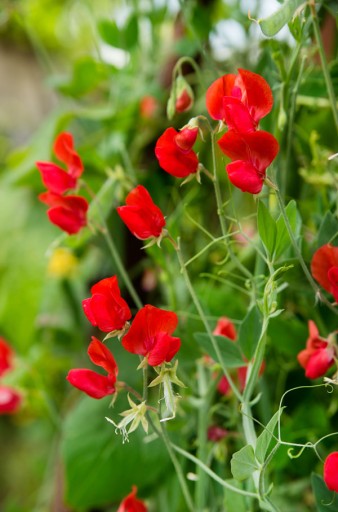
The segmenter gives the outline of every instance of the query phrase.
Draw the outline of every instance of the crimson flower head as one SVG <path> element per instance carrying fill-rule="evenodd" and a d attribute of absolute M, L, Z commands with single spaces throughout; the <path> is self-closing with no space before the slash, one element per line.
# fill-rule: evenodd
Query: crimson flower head
<path fill-rule="evenodd" d="M 22 397 L 20 393 L 16 390 L 10 387 L 4 386 L 0 386 L 0 414 L 13 414 L 17 412 L 21 405 L 22 401 Z"/>
<path fill-rule="evenodd" d="M 50 207 L 47 211 L 48 217 L 52 223 L 71 235 L 79 232 L 81 228 L 87 225 L 87 218 L 88 202 L 82 197 L 74 195 L 69 195 L 65 196 L 49 191 L 39 195 L 39 199 Z"/>
<path fill-rule="evenodd" d="M 117 512 L 147 512 L 147 508 L 143 501 L 140 500 L 136 498 L 137 491 L 137 487 L 132 485 L 132 489 L 131 493 L 124 498 L 119 507 Z"/>
<path fill-rule="evenodd" d="M 230 180 L 233 184 L 244 192 L 256 194 L 261 191 L 265 177 L 267 167 L 269 166 L 277 155 L 279 150 L 279 144 L 273 135 L 267 132 L 262 130 L 244 133 L 239 133 L 233 130 L 229 130 L 221 138 L 218 142 L 221 150 L 233 161 L 226 166 L 226 170 Z"/>
<path fill-rule="evenodd" d="M 91 324 L 104 332 L 109 332 L 122 329 L 131 317 L 131 312 L 126 302 L 121 296 L 116 275 L 102 280 L 92 286 L 91 291 L 92 297 L 83 300 L 82 304 L 84 312 Z"/>
<path fill-rule="evenodd" d="M 115 393 L 115 385 L 118 372 L 118 368 L 115 360 L 112 354 L 106 346 L 96 338 L 92 336 L 92 340 L 88 348 L 88 354 L 91 361 L 96 365 L 101 367 L 107 372 L 106 376 L 89 369 L 73 369 L 69 371 L 67 378 L 70 384 L 82 391 L 92 398 L 99 399 Z"/>
<path fill-rule="evenodd" d="M 309 328 L 309 336 L 306 343 L 306 348 L 299 353 L 297 357 L 299 363 L 305 370 L 306 377 L 310 379 L 315 379 L 323 376 L 334 363 L 334 349 L 331 345 L 328 340 L 320 337 L 318 329 L 313 321 L 311 319 L 308 324 Z"/>
<path fill-rule="evenodd" d="M 170 361 L 180 348 L 180 338 L 170 336 L 176 328 L 178 321 L 177 316 L 174 312 L 166 311 L 151 305 L 147 305 L 138 311 L 128 332 L 122 339 L 122 344 L 127 351 L 147 357 L 148 364 L 152 366 L 157 366 Z"/>
<path fill-rule="evenodd" d="M 12 368 L 12 359 L 14 354 L 13 351 L 4 338 L 0 337 L 0 376 L 1 376 L 5 373 Z"/>
<path fill-rule="evenodd" d="M 333 295 L 336 302 L 338 302 L 338 247 L 333 246 L 330 244 L 326 244 L 319 248 L 314 254 L 311 263 L 311 271 L 313 276 L 324 289 Z"/>
<path fill-rule="evenodd" d="M 328 455 L 324 463 L 324 467 L 323 476 L 325 483 L 329 490 L 333 491 L 338 493 L 338 452 L 333 452 Z"/>
<path fill-rule="evenodd" d="M 235 340 L 237 336 L 236 330 L 234 325 L 227 317 L 223 316 L 224 317 L 220 317 L 213 332 L 213 334 L 217 335 L 224 336 L 232 340 Z"/>
<path fill-rule="evenodd" d="M 192 148 L 196 140 L 198 132 L 198 128 L 184 128 L 178 133 L 174 128 L 170 127 L 163 133 L 157 141 L 155 149 L 155 154 L 159 162 L 160 167 L 173 176 L 180 178 L 184 178 L 196 172 L 199 164 L 198 157 Z"/>
<path fill-rule="evenodd" d="M 240 132 L 248 132 L 255 131 L 260 120 L 264 117 L 271 111 L 273 104 L 273 98 L 270 86 L 262 76 L 244 69 L 239 69 L 237 75 L 233 74 L 227 74 L 214 81 L 208 89 L 206 95 L 206 104 L 208 112 L 213 119 L 224 121 L 230 129 Z"/>
<path fill-rule="evenodd" d="M 63 133 L 59 134 L 54 143 L 54 152 L 59 160 L 66 164 L 68 170 L 66 170 L 51 162 L 37 162 L 36 164 L 41 174 L 42 180 L 47 189 L 51 192 L 58 194 L 62 194 L 68 190 L 75 188 L 77 184 L 77 180 L 81 175 L 83 171 L 83 165 L 81 159 L 74 148 L 73 138 L 71 134 L 64 131 Z"/>
<path fill-rule="evenodd" d="M 166 223 L 160 208 L 155 205 L 148 191 L 141 185 L 139 185 L 126 196 L 126 206 L 117 207 L 117 212 L 121 218 L 133 235 L 142 240 L 143 240 L 153 237 L 157 238 L 161 236 L 164 227 Z"/>

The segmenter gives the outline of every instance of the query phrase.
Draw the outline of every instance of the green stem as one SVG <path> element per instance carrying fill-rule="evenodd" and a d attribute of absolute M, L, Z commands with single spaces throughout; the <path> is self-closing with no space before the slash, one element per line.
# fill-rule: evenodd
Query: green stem
<path fill-rule="evenodd" d="M 188 273 L 185 267 L 185 263 L 181 251 L 179 241 L 177 242 L 168 234 L 168 238 L 172 244 L 176 252 L 180 266 L 181 272 L 182 273 L 188 290 L 194 303 L 201 320 L 203 323 L 212 345 L 217 356 L 218 361 L 222 369 L 223 373 L 227 379 L 232 390 L 240 402 L 242 398 L 241 395 L 233 381 L 227 369 L 224 364 L 219 348 L 215 340 L 209 324 L 202 307 L 197 296 L 193 287 Z"/>
<path fill-rule="evenodd" d="M 282 216 L 284 220 L 289 236 L 291 242 L 298 260 L 308 281 L 313 289 L 317 298 L 318 298 L 333 312 L 338 315 L 338 311 L 322 294 L 320 289 L 312 277 L 309 271 L 305 262 L 298 246 L 295 238 L 287 215 L 285 209 L 284 205 L 279 189 L 276 187 L 274 187 L 275 193 L 278 201 Z"/>
<path fill-rule="evenodd" d="M 335 93 L 329 71 L 325 53 L 321 36 L 320 31 L 316 9 L 314 0 L 311 0 L 310 7 L 314 32 L 317 44 L 322 66 L 324 77 L 326 84 L 328 94 L 330 101 L 333 117 L 337 132 L 338 134 L 338 112 Z"/>

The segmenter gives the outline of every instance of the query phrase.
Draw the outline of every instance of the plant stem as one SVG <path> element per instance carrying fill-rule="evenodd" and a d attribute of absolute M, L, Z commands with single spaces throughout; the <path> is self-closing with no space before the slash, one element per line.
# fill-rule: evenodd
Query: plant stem
<path fill-rule="evenodd" d="M 330 102 L 335 125 L 338 134 L 338 111 L 336 101 L 335 93 L 332 82 L 327 62 L 320 31 L 316 9 L 315 4 L 315 0 L 311 0 L 309 4 L 311 12 L 312 20 L 314 31 L 322 66 L 325 81 Z"/>
<path fill-rule="evenodd" d="M 185 267 L 185 263 L 181 251 L 179 241 L 177 242 L 168 234 L 167 238 L 169 239 L 173 246 L 176 252 L 180 266 L 181 272 L 182 273 L 188 290 L 194 303 L 201 320 L 209 337 L 218 359 L 218 361 L 222 369 L 223 373 L 227 379 L 232 390 L 240 402 L 242 398 L 241 395 L 233 381 L 227 369 L 224 364 L 219 348 L 215 340 L 209 324 L 202 307 L 196 294 L 192 284 L 188 273 Z"/>

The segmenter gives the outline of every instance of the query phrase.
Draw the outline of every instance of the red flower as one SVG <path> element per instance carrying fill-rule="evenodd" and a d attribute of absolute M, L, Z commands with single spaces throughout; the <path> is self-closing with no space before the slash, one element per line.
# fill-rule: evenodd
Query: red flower
<path fill-rule="evenodd" d="M 133 235 L 142 240 L 152 237 L 160 237 L 162 233 L 163 228 L 166 224 L 165 219 L 159 207 L 156 206 L 147 190 L 141 185 L 139 185 L 131 191 L 126 198 L 126 206 L 117 207 L 117 212 L 121 218 Z"/>
<path fill-rule="evenodd" d="M 22 402 L 22 397 L 20 393 L 12 388 L 4 386 L 0 386 L 0 414 L 9 414 L 16 413 L 20 407 Z"/>
<path fill-rule="evenodd" d="M 178 133 L 173 127 L 167 129 L 157 141 L 155 149 L 155 154 L 159 162 L 159 165 L 167 172 L 173 176 L 180 178 L 183 178 L 196 172 L 198 167 L 198 158 L 196 154 L 192 149 L 197 137 L 198 132 L 198 128 L 185 128 Z"/>
<path fill-rule="evenodd" d="M 157 366 L 170 361 L 180 348 L 180 338 L 170 336 L 176 328 L 178 322 L 177 315 L 173 312 L 162 310 L 151 305 L 147 305 L 138 311 L 128 332 L 122 339 L 122 344 L 127 351 L 147 357 L 149 365 L 153 366 Z"/>
<path fill-rule="evenodd" d="M 117 512 L 147 512 L 147 508 L 144 503 L 144 502 L 136 498 L 137 488 L 136 486 L 132 486 L 132 490 L 130 494 L 124 498 L 119 507 Z"/>
<path fill-rule="evenodd" d="M 14 354 L 13 351 L 4 338 L 0 337 L 0 376 L 1 376 L 7 371 L 12 368 L 12 358 Z"/>
<path fill-rule="evenodd" d="M 325 483 L 329 490 L 333 491 L 338 493 L 338 452 L 333 452 L 329 454 L 324 463 L 324 468 L 323 475 Z"/>
<path fill-rule="evenodd" d="M 69 234 L 75 234 L 79 232 L 81 228 L 87 225 L 87 220 L 86 216 L 88 208 L 88 202 L 82 197 L 74 195 L 63 196 L 52 192 L 46 192 L 39 195 L 39 199 L 50 207 L 50 208 L 47 212 L 49 218 L 51 222 Z"/>
<path fill-rule="evenodd" d="M 217 335 L 224 336 L 232 340 L 235 340 L 237 336 L 236 330 L 234 325 L 228 318 L 223 316 L 224 317 L 220 317 L 213 332 L 213 334 Z"/>
<path fill-rule="evenodd" d="M 306 370 L 305 374 L 307 378 L 314 379 L 318 378 L 324 375 L 334 362 L 334 350 L 327 340 L 320 337 L 319 332 L 314 322 L 311 319 L 308 323 L 309 329 L 309 337 L 306 343 L 306 349 L 302 350 L 298 355 L 297 358 L 301 366 Z"/>
<path fill-rule="evenodd" d="M 177 97 L 175 105 L 175 109 L 177 113 L 183 113 L 187 111 L 192 107 L 193 103 L 193 98 L 189 93 L 187 89 L 184 89 L 178 97 Z"/>
<path fill-rule="evenodd" d="M 159 110 L 160 105 L 158 101 L 155 97 L 150 95 L 147 95 L 143 97 L 142 98 L 139 106 L 140 110 L 140 114 L 142 118 L 147 119 L 151 119 L 155 117 Z"/>
<path fill-rule="evenodd" d="M 49 191 L 58 194 L 62 194 L 68 190 L 75 188 L 77 184 L 77 180 L 81 175 L 83 171 L 83 165 L 79 155 L 74 151 L 73 138 L 71 134 L 63 132 L 56 139 L 54 145 L 54 152 L 59 159 L 67 165 L 67 171 L 52 162 L 36 162 L 37 167 L 41 173 L 43 183 Z"/>
<path fill-rule="evenodd" d="M 70 384 L 84 392 L 91 397 L 98 399 L 102 398 L 108 395 L 114 394 L 116 390 L 115 385 L 118 372 L 118 368 L 115 359 L 107 347 L 100 341 L 96 338 L 92 336 L 92 340 L 88 348 L 88 354 L 91 360 L 95 365 L 100 366 L 109 374 L 107 376 L 101 375 L 90 369 L 73 369 L 69 371 L 67 378 Z"/>
<path fill-rule="evenodd" d="M 131 318 L 131 312 L 126 302 L 121 296 L 116 275 L 111 277 L 101 280 L 91 288 L 92 297 L 83 300 L 82 304 L 84 312 L 91 324 L 98 327 L 102 332 L 110 332 L 116 330 L 120 330 L 124 327 L 126 322 Z"/>
<path fill-rule="evenodd" d="M 226 168 L 230 181 L 237 187 L 246 192 L 256 194 L 261 191 L 265 177 L 266 169 L 272 162 L 278 153 L 279 149 L 279 144 L 273 135 L 262 130 L 254 132 L 242 133 L 238 133 L 233 130 L 228 130 L 218 142 L 221 149 L 226 155 L 234 161 L 227 165 Z"/>
<path fill-rule="evenodd" d="M 326 244 L 318 249 L 314 254 L 311 263 L 311 271 L 313 276 L 323 288 L 334 296 L 336 302 L 338 302 L 338 247 L 335 247 L 329 244 Z"/>
<path fill-rule="evenodd" d="M 211 84 L 206 93 L 206 103 L 207 109 L 211 117 L 217 120 L 222 120 L 227 123 L 229 128 L 239 132 L 248 132 L 255 130 L 260 120 L 264 117 L 271 111 L 273 103 L 273 98 L 270 86 L 263 77 L 247 70 L 239 69 L 238 75 L 228 74 L 221 77 Z"/>
<path fill-rule="evenodd" d="M 224 429 L 221 427 L 215 425 L 209 427 L 207 433 L 208 440 L 215 442 L 218 442 L 224 438 L 228 435 L 228 431 Z"/>

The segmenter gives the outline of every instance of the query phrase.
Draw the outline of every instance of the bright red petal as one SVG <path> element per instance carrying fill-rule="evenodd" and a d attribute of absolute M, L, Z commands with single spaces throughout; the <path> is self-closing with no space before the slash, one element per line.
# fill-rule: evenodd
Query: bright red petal
<path fill-rule="evenodd" d="M 87 220 L 86 216 L 88 208 L 88 203 L 84 198 L 77 196 L 66 196 L 59 200 L 60 206 L 53 207 L 47 211 L 48 216 L 51 222 L 69 234 L 75 234 L 79 232 L 81 228 L 87 225 Z"/>
<path fill-rule="evenodd" d="M 242 91 L 242 101 L 248 108 L 251 115 L 256 123 L 256 124 L 271 111 L 273 104 L 273 97 L 271 89 L 269 85 L 263 77 L 248 70 L 238 69 L 242 84 L 240 87 Z"/>
<path fill-rule="evenodd" d="M 48 162 L 37 162 L 36 165 L 39 170 L 41 174 L 42 180 L 47 189 L 51 192 L 58 194 L 62 194 L 68 190 L 73 189 L 76 185 L 77 181 L 74 177 L 70 176 L 67 172 L 58 166 L 52 163 Z"/>
<path fill-rule="evenodd" d="M 13 351 L 4 338 L 0 337 L 0 376 L 1 376 L 7 371 L 12 368 L 12 360 L 14 353 Z"/>
<path fill-rule="evenodd" d="M 223 96 L 232 96 L 232 90 L 235 83 L 236 75 L 232 74 L 226 74 L 213 82 L 208 89 L 206 93 L 206 105 L 209 115 L 214 119 L 219 120 L 223 120 L 225 117 L 223 101 Z"/>
<path fill-rule="evenodd" d="M 331 285 L 330 281 L 328 277 L 328 272 L 331 267 L 338 266 L 338 247 L 335 247 L 329 244 L 320 247 L 314 254 L 311 263 L 311 271 L 313 276 L 318 282 L 326 291 L 331 292 Z"/>
<path fill-rule="evenodd" d="M 227 96 L 223 98 L 223 103 L 224 115 L 225 121 L 228 126 L 229 130 L 234 130 L 241 133 L 246 132 L 253 132 L 256 128 L 256 124 L 253 119 L 247 107 L 243 103 L 240 99 L 231 96 Z"/>
<path fill-rule="evenodd" d="M 132 491 L 129 495 L 124 498 L 119 507 L 117 511 L 118 512 L 147 512 L 148 509 L 142 501 L 136 498 L 137 488 L 136 486 L 132 486 Z"/>
<path fill-rule="evenodd" d="M 181 149 L 179 145 L 175 142 L 175 138 L 179 133 L 173 128 L 168 128 L 157 141 L 155 148 L 155 154 L 159 162 L 160 167 L 171 175 L 179 178 L 183 178 L 196 172 L 199 163 L 197 156 L 193 150 L 191 149 L 187 151 Z"/>
<path fill-rule="evenodd" d="M 71 385 L 84 392 L 89 396 L 93 398 L 98 399 L 102 398 L 115 392 L 115 383 L 116 379 L 114 375 L 105 376 L 97 373 L 89 369 L 74 369 L 69 371 L 67 378 Z"/>
<path fill-rule="evenodd" d="M 148 359 L 148 364 L 152 366 L 156 366 L 160 365 L 165 362 L 169 362 L 173 358 L 180 348 L 181 343 L 179 338 L 170 336 L 170 335 L 161 332 L 155 337 L 153 349 L 149 352 Z"/>
<path fill-rule="evenodd" d="M 83 171 L 83 165 L 81 159 L 74 149 L 73 136 L 69 133 L 63 131 L 56 139 L 54 145 L 54 151 L 59 160 L 63 162 L 67 165 L 69 174 L 75 178 L 79 178 Z"/>
<path fill-rule="evenodd" d="M 261 191 L 263 184 L 264 180 L 264 176 L 260 175 L 257 170 L 250 162 L 242 161 L 236 161 L 227 165 L 226 168 L 229 178 L 232 184 L 240 189 L 244 192 L 248 192 L 252 194 L 257 194 Z"/>
<path fill-rule="evenodd" d="M 17 412 L 21 405 L 22 398 L 21 394 L 14 389 L 6 386 L 0 386 L 0 414 L 12 414 Z"/>
<path fill-rule="evenodd" d="M 330 291 L 334 297 L 335 301 L 338 302 L 338 267 L 331 267 L 328 272 L 328 279 L 330 283 L 331 287 Z"/>
<path fill-rule="evenodd" d="M 338 493 L 338 452 L 334 452 L 329 454 L 324 463 L 324 467 L 323 476 L 325 483 L 329 490 L 333 491 Z"/>
<path fill-rule="evenodd" d="M 237 336 L 236 330 L 234 324 L 226 317 L 220 317 L 212 334 L 224 336 L 232 340 L 235 340 Z"/>
<path fill-rule="evenodd" d="M 93 336 L 90 344 L 88 348 L 88 354 L 92 362 L 97 365 L 103 368 L 110 374 L 117 376 L 118 372 L 118 368 L 115 360 L 112 354 L 105 344 Z"/>
<path fill-rule="evenodd" d="M 315 379 L 320 377 L 324 375 L 327 371 L 334 363 L 333 353 L 332 349 L 323 348 L 314 351 L 310 356 L 307 362 L 305 374 L 307 378 L 311 379 Z"/>

